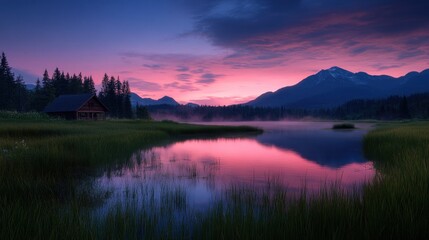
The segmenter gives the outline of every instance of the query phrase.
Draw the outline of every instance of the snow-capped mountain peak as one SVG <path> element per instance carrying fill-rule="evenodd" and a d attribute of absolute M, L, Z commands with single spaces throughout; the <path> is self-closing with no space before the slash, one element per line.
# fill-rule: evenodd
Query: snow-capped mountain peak
<path fill-rule="evenodd" d="M 344 78 L 350 77 L 354 74 L 353 73 L 339 67 L 335 66 L 333 66 L 327 70 L 330 74 L 331 75 L 335 78 L 342 77 L 346 77 Z"/>

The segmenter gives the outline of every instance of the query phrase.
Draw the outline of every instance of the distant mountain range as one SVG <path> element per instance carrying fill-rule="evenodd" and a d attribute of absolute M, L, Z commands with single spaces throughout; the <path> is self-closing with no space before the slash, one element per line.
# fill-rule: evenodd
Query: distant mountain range
<path fill-rule="evenodd" d="M 173 106 L 180 105 L 180 104 L 172 98 L 167 96 L 165 96 L 157 100 L 155 100 L 151 98 L 142 98 L 138 95 L 134 93 L 131 93 L 131 102 L 133 106 L 138 105 L 144 106 L 159 105 L 175 105 Z"/>
<path fill-rule="evenodd" d="M 308 109 L 327 108 L 338 106 L 354 99 L 370 99 L 381 98 L 393 95 L 410 95 L 416 93 L 429 92 L 429 69 L 420 72 L 411 72 L 402 77 L 396 78 L 385 75 L 378 76 L 370 75 L 364 72 L 353 73 L 344 69 L 337 67 L 333 67 L 326 70 L 322 70 L 316 74 L 306 78 L 295 85 L 282 88 L 274 92 L 268 92 L 245 104 L 245 105 L 261 107 L 279 107 Z"/>

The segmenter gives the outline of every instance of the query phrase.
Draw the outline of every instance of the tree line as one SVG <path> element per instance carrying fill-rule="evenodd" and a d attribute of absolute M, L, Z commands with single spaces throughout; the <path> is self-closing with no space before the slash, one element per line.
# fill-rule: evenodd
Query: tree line
<path fill-rule="evenodd" d="M 58 96 L 66 94 L 97 94 L 92 76 L 82 76 L 82 74 L 73 74 L 65 73 L 56 67 L 51 76 L 47 70 L 44 71 L 42 80 L 37 79 L 34 90 L 28 90 L 21 76 L 15 77 L 4 53 L 2 53 L 0 65 L 0 110 L 24 112 L 29 111 L 36 111 L 40 112 L 51 102 Z M 109 77 L 106 73 L 102 81 L 102 86 L 98 95 L 99 99 L 104 103 L 109 110 L 108 116 L 116 118 L 133 118 L 133 112 L 130 97 L 131 90 L 128 81 L 120 81 L 119 78 Z"/>
<path fill-rule="evenodd" d="M 359 99 L 350 101 L 338 107 L 330 109 L 319 110 L 315 112 L 315 115 L 324 118 L 347 119 L 353 120 L 356 119 L 366 119 L 389 120 L 414 119 L 429 119 L 429 93 L 420 93 L 407 96 L 392 96 L 382 99 Z"/>
<path fill-rule="evenodd" d="M 341 105 L 337 107 L 322 109 L 294 109 L 282 107 L 277 107 L 273 108 L 267 107 L 255 107 L 243 105 L 223 106 L 201 106 L 195 107 L 180 105 L 178 106 L 166 105 L 147 106 L 150 115 L 156 119 L 171 119 L 185 121 L 253 121 L 257 120 L 261 121 L 294 120 L 298 120 L 306 118 L 348 120 L 370 119 L 387 120 L 416 119 L 429 119 L 429 93 L 423 93 L 406 96 L 393 96 L 382 99 L 369 99 L 353 100 Z"/>
<path fill-rule="evenodd" d="M 37 111 L 43 111 L 44 107 L 54 100 L 57 96 L 68 94 L 81 94 L 85 93 L 92 94 L 96 94 L 96 90 L 94 84 L 92 76 L 82 76 L 81 72 L 78 75 L 74 74 L 65 73 L 56 68 L 51 77 L 47 70 L 44 71 L 42 81 L 37 78 L 35 90 L 31 92 L 30 96 L 31 96 L 29 103 L 28 110 Z"/>

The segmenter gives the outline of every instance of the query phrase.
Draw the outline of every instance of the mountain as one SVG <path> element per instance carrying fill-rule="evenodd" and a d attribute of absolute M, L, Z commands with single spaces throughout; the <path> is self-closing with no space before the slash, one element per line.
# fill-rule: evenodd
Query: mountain
<path fill-rule="evenodd" d="M 328 69 L 319 71 L 317 74 L 309 76 L 295 85 L 282 88 L 274 92 L 268 92 L 245 104 L 246 105 L 261 107 L 278 107 L 283 106 L 289 108 L 300 108 L 311 109 L 335 107 L 353 99 L 369 99 L 380 98 L 395 95 L 408 95 L 416 93 L 429 92 L 429 69 L 421 72 L 411 72 L 404 76 L 397 78 L 385 75 L 378 76 L 370 75 L 364 72 L 353 73 L 344 69 L 337 67 L 333 67 Z"/>
<path fill-rule="evenodd" d="M 142 98 L 138 95 L 134 93 L 131 93 L 131 102 L 133 106 L 138 105 L 146 106 L 153 105 L 178 105 L 180 104 L 173 99 L 173 98 L 166 96 L 163 97 L 157 100 L 156 100 L 149 98 Z"/>
<path fill-rule="evenodd" d="M 188 103 L 184 106 L 195 108 L 195 107 L 199 107 L 201 105 L 193 103 Z"/>

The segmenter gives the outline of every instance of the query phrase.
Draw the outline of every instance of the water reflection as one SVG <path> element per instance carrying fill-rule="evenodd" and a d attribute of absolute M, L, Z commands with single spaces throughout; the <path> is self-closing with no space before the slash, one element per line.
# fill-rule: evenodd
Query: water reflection
<path fill-rule="evenodd" d="M 258 142 L 265 145 L 292 151 L 298 154 L 303 158 L 323 166 L 327 166 L 333 168 L 339 168 L 352 163 L 362 163 L 367 161 L 362 154 L 362 135 L 363 131 L 335 131 L 329 130 L 324 131 L 304 130 L 290 130 L 278 132 L 271 131 L 256 138 Z"/>
<path fill-rule="evenodd" d="M 357 186 L 370 179 L 375 175 L 372 164 L 363 157 L 362 148 L 362 138 L 369 126 L 361 126 L 361 129 L 353 131 L 335 131 L 328 129 L 332 124 L 326 123 L 263 123 L 245 123 L 249 125 L 255 125 L 264 128 L 265 132 L 259 136 L 251 138 L 223 138 L 207 140 L 189 140 L 151 149 L 137 151 L 126 165 L 106 172 L 99 180 L 99 185 L 111 189 L 114 194 L 116 200 L 124 197 L 125 189 L 147 188 L 149 185 L 153 192 L 162 192 L 164 186 L 177 187 L 186 192 L 187 201 L 198 207 L 210 203 L 224 189 L 232 185 L 242 184 L 263 187 L 269 182 L 274 180 L 288 188 L 288 192 L 298 192 L 305 186 L 309 191 L 317 191 L 322 184 L 338 181 L 346 188 Z"/>

